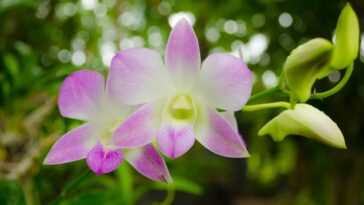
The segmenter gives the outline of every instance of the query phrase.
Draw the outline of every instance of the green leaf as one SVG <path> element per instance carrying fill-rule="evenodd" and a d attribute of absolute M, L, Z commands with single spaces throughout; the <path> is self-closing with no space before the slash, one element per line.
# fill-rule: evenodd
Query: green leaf
<path fill-rule="evenodd" d="M 90 189 L 79 193 L 77 193 L 71 197 L 63 200 L 60 204 L 61 205 L 84 205 L 95 204 L 116 205 L 121 204 L 119 199 L 120 199 L 118 194 L 110 190 L 104 189 Z"/>
<path fill-rule="evenodd" d="M 11 9 L 15 7 L 33 7 L 35 5 L 36 1 L 28 0 L 1 0 L 0 3 L 0 12 Z"/>
<path fill-rule="evenodd" d="M 336 39 L 334 52 L 332 62 L 332 66 L 339 69 L 345 68 L 350 62 L 357 58 L 358 54 L 359 46 L 359 35 L 360 35 L 358 19 L 354 11 L 348 2 L 340 14 L 337 24 L 336 31 Z"/>
<path fill-rule="evenodd" d="M 19 73 L 19 65 L 18 61 L 15 57 L 15 56 L 10 53 L 6 53 L 3 58 L 5 66 L 6 69 L 13 79 L 16 79 L 18 77 Z"/>
<path fill-rule="evenodd" d="M 157 183 L 156 184 L 156 188 L 161 189 L 168 189 L 169 187 L 169 186 L 173 185 L 175 190 L 177 191 L 181 191 L 196 195 L 201 195 L 203 192 L 203 188 L 198 184 L 193 181 L 190 180 L 183 177 L 173 176 L 173 184 Z"/>
<path fill-rule="evenodd" d="M 273 140 L 278 141 L 282 141 L 286 136 L 291 135 L 298 135 L 306 137 L 323 142 L 324 143 L 337 148 L 346 148 L 345 141 L 343 135 L 335 122 L 330 119 L 327 115 L 321 111 L 310 105 L 306 104 L 297 104 L 293 110 L 288 110 L 284 111 L 267 123 L 258 133 L 260 136 L 268 134 L 272 136 Z"/>
<path fill-rule="evenodd" d="M 124 163 L 116 170 L 116 174 L 119 182 L 120 188 L 120 195 L 125 205 L 129 205 L 133 204 L 134 197 L 133 190 L 133 178 L 130 165 L 126 163 Z"/>
<path fill-rule="evenodd" d="M 14 45 L 17 51 L 24 56 L 28 56 L 31 55 L 32 50 L 30 46 L 25 43 L 21 41 L 16 41 Z"/>
<path fill-rule="evenodd" d="M 290 55 L 287 58 L 283 70 L 285 79 L 288 86 L 291 89 L 292 93 L 298 101 L 303 102 L 307 101 L 309 99 L 313 85 L 317 79 L 323 77 L 323 72 L 327 76 L 330 72 L 330 67 L 328 66 L 329 62 L 333 49 L 332 43 L 325 39 L 321 38 L 315 38 L 301 45 L 292 51 Z"/>
<path fill-rule="evenodd" d="M 23 191 L 21 187 L 16 181 L 4 180 L 0 180 L 0 204 L 5 205 L 20 204 L 18 205 L 25 204 L 25 200 L 23 195 Z"/>

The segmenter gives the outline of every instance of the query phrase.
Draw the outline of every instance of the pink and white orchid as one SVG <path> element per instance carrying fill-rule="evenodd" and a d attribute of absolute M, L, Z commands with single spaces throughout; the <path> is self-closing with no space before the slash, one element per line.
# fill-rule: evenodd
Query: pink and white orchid
<path fill-rule="evenodd" d="M 195 139 L 212 152 L 223 156 L 236 158 L 249 156 L 242 138 L 237 131 L 235 118 L 233 112 L 242 108 L 250 97 L 252 86 L 252 76 L 250 71 L 242 60 L 228 54 L 213 54 L 207 57 L 201 65 L 200 52 L 197 38 L 192 28 L 184 18 L 178 22 L 171 32 L 167 45 L 164 63 L 159 53 L 153 50 L 145 48 L 135 48 L 122 51 L 113 58 L 108 81 L 109 87 L 109 95 L 127 105 L 143 105 L 129 117 L 125 121 L 115 132 L 112 138 L 116 144 L 123 145 L 124 138 L 143 138 L 147 136 L 156 136 L 156 141 L 161 152 L 172 158 L 179 157 L 188 151 L 194 143 Z M 225 114 L 217 112 L 216 108 L 226 110 Z"/>
<path fill-rule="evenodd" d="M 153 180 L 171 182 L 169 172 L 163 159 L 150 142 L 151 138 L 149 136 L 136 138 L 128 138 L 118 139 L 118 145 L 113 141 L 111 137 L 114 131 L 119 125 L 134 109 L 130 106 L 124 106 L 118 103 L 108 94 L 107 90 L 115 90 L 107 85 L 106 89 L 103 75 L 95 71 L 87 70 L 82 70 L 73 73 L 65 79 L 61 87 L 58 102 L 61 115 L 65 117 L 86 121 L 86 123 L 70 131 L 60 138 L 54 145 L 44 160 L 44 164 L 61 164 L 85 158 L 90 169 L 97 174 L 101 174 L 110 172 L 116 169 L 121 163 L 124 158 L 127 161 L 138 171 L 143 175 Z"/>

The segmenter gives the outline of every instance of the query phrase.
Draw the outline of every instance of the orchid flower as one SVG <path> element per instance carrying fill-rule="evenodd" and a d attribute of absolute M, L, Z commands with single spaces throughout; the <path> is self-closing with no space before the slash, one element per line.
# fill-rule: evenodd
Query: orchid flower
<path fill-rule="evenodd" d="M 213 54 L 207 57 L 201 65 L 200 52 L 197 38 L 192 28 L 186 20 L 182 18 L 172 30 L 166 47 L 165 64 L 158 52 L 145 48 L 133 48 L 119 52 L 112 60 L 108 82 L 110 86 L 110 94 L 121 102 L 128 105 L 143 105 L 126 119 L 122 126 L 116 129 L 113 139 L 117 144 L 123 144 L 123 138 L 142 138 L 146 135 L 155 136 L 157 144 L 161 152 L 171 158 L 175 158 L 184 154 L 193 146 L 195 139 L 212 152 L 223 156 L 236 158 L 249 156 L 245 145 L 236 127 L 236 120 L 232 112 L 242 109 L 250 96 L 252 87 L 252 76 L 250 71 L 242 60 L 229 54 Z M 227 112 L 217 112 L 216 107 Z"/>
<path fill-rule="evenodd" d="M 170 175 L 163 158 L 160 155 L 155 149 L 152 144 L 148 144 L 150 140 L 146 137 L 142 138 L 134 139 L 127 138 L 119 139 L 119 146 L 112 139 L 113 132 L 126 117 L 133 111 L 133 107 L 129 106 L 123 106 L 113 99 L 107 92 L 112 87 L 105 87 L 104 76 L 96 71 L 86 70 L 82 70 L 75 72 L 66 78 L 61 86 L 58 101 L 60 112 L 62 116 L 75 119 L 82 120 L 87 122 L 62 136 L 53 146 L 44 161 L 44 164 L 61 164 L 78 160 L 85 158 L 90 169 L 97 174 L 101 174 L 110 172 L 116 169 L 121 163 L 124 158 L 127 161 L 138 171 L 143 175 L 153 180 L 169 182 L 171 181 Z"/>

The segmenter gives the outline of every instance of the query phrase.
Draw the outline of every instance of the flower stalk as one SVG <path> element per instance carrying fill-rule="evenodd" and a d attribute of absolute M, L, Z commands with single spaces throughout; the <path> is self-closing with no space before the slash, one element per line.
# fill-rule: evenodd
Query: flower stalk
<path fill-rule="evenodd" d="M 345 86 L 353 72 L 354 68 L 354 64 L 352 61 L 346 70 L 344 75 L 340 82 L 335 86 L 329 90 L 322 92 L 318 92 L 311 94 L 310 100 L 311 99 L 322 99 L 326 98 L 335 94 L 339 91 Z"/>

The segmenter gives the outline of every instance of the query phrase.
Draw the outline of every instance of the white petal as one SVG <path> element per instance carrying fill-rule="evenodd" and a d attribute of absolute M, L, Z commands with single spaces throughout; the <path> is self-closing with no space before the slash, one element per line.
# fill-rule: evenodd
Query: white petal
<path fill-rule="evenodd" d="M 153 101 L 165 95 L 172 88 L 172 83 L 168 83 L 168 78 L 163 63 L 162 59 L 159 53 L 153 50 L 144 48 L 132 48 L 119 52 L 113 59 L 108 77 L 107 86 L 108 93 L 110 97 L 119 101 L 120 102 L 131 105 L 140 104 Z"/>
<path fill-rule="evenodd" d="M 227 54 L 211 54 L 203 63 L 200 78 L 197 85 L 197 93 L 208 103 L 213 107 L 231 111 L 236 111 L 242 108 L 250 97 L 252 88 L 252 76 L 250 71 L 242 60 L 231 55 Z"/>
<path fill-rule="evenodd" d="M 44 161 L 44 164 L 61 164 L 70 162 L 78 160 L 85 158 L 94 145 L 94 141 L 91 136 L 94 126 L 89 123 L 84 124 L 70 131 L 64 135 L 59 139 L 57 141 L 53 146 L 47 155 Z"/>
<path fill-rule="evenodd" d="M 100 103 L 103 98 L 104 92 L 104 77 L 99 73 L 95 71 L 89 70 L 81 70 L 73 73 L 67 77 L 64 81 L 61 86 L 59 95 L 58 100 L 58 105 L 62 116 L 76 119 L 85 120 L 89 120 L 93 118 L 95 109 L 97 110 L 97 107 Z"/>
<path fill-rule="evenodd" d="M 112 141 L 117 145 L 123 147 L 137 147 L 145 145 L 152 142 L 152 140 L 156 137 L 160 124 L 160 115 L 161 105 L 157 102 L 149 103 L 142 106 L 133 113 L 116 129 L 112 135 Z"/>
<path fill-rule="evenodd" d="M 177 86 L 177 89 L 183 90 L 191 88 L 194 82 L 197 77 L 200 70 L 201 60 L 200 56 L 200 52 L 197 38 L 191 26 L 186 19 L 181 19 L 176 25 L 171 32 L 169 38 L 167 45 L 165 58 L 166 64 L 168 71 L 174 82 Z"/>
<path fill-rule="evenodd" d="M 153 180 L 169 183 L 172 182 L 171 175 L 170 177 L 169 171 L 163 158 L 162 157 L 153 146 L 152 143 L 139 148 L 128 149 L 125 155 L 125 159 L 140 173 L 145 176 Z"/>
<path fill-rule="evenodd" d="M 238 132 L 238 126 L 237 121 L 235 117 L 234 112 L 226 111 L 218 113 L 224 118 L 235 131 Z"/>
<path fill-rule="evenodd" d="M 249 157 L 249 154 L 247 150 L 244 142 L 242 138 L 239 134 L 219 113 L 213 109 L 204 107 L 200 107 L 199 110 L 198 120 L 196 122 L 195 127 L 195 131 L 196 139 L 204 146 L 211 151 L 219 155 L 227 157 L 238 158 Z"/>

